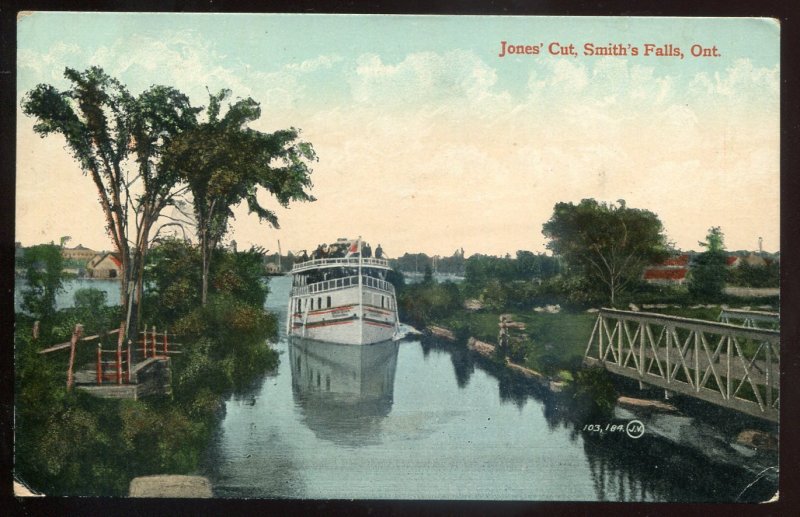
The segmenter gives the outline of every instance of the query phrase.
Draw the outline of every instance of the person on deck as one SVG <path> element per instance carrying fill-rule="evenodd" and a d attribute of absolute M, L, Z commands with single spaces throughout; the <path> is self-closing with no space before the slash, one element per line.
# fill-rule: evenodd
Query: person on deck
<path fill-rule="evenodd" d="M 365 243 L 362 247 L 362 251 L 364 259 L 365 258 L 371 258 L 372 254 L 372 250 L 369 244 Z"/>
<path fill-rule="evenodd" d="M 375 251 L 375 257 L 378 258 L 383 258 L 383 250 L 380 244 L 379 243 Z"/>

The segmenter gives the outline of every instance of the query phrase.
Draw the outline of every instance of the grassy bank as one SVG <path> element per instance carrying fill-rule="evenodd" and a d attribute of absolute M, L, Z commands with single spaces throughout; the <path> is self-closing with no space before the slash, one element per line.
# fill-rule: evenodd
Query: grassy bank
<path fill-rule="evenodd" d="M 577 312 L 562 312 L 554 314 L 526 312 L 527 313 L 509 313 L 514 321 L 526 325 L 524 330 L 512 331 L 513 337 L 519 338 L 519 343 L 523 348 L 520 355 L 525 361 L 517 361 L 522 365 L 548 375 L 554 374 L 561 370 L 574 370 L 579 367 L 597 315 Z M 471 336 L 492 344 L 497 344 L 500 312 L 472 312 L 463 311 L 435 322 L 453 330 L 458 337 Z"/>

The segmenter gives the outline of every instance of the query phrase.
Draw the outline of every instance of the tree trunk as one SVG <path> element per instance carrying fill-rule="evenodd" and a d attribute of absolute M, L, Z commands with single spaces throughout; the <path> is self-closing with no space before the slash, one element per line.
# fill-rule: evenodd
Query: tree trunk
<path fill-rule="evenodd" d="M 207 303 L 208 281 L 209 262 L 210 262 L 208 255 L 207 247 L 207 243 L 203 242 L 201 251 L 202 255 L 202 280 L 201 303 L 204 307 Z"/>

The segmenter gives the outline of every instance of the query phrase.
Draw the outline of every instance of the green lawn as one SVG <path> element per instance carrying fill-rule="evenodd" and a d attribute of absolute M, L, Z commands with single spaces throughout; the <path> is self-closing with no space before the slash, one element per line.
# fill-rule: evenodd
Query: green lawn
<path fill-rule="evenodd" d="M 513 319 L 526 325 L 525 331 L 512 331 L 512 335 L 517 335 L 523 339 L 525 366 L 552 376 L 560 370 L 575 370 L 581 364 L 597 315 L 593 313 L 564 311 L 554 314 L 529 311 L 513 313 Z M 455 331 L 457 336 L 464 339 L 470 336 L 492 344 L 497 343 L 499 329 L 498 325 L 500 312 L 472 312 L 460 311 L 456 314 L 435 322 Z M 649 309 L 644 312 L 651 312 L 710 321 L 718 321 L 720 307 L 679 308 L 669 307 L 661 309 Z"/>
<path fill-rule="evenodd" d="M 528 312 L 513 314 L 513 319 L 526 325 L 525 331 L 511 331 L 524 339 L 526 361 L 524 365 L 550 375 L 562 369 L 573 370 L 580 364 L 596 318 L 596 314 L 584 313 L 562 312 L 555 314 Z M 472 336 L 492 344 L 497 344 L 499 313 L 486 312 L 472 313 L 464 312 L 438 322 L 454 330 L 461 336 Z"/>

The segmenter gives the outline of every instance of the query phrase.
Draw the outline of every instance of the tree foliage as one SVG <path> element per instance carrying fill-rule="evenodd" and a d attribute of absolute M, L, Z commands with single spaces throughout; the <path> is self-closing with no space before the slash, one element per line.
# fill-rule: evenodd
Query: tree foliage
<path fill-rule="evenodd" d="M 27 248 L 21 261 L 21 265 L 25 271 L 26 286 L 22 293 L 22 309 L 40 319 L 49 319 L 56 311 L 56 295 L 62 288 L 63 276 L 62 272 L 64 261 L 59 246 L 52 244 L 42 244 Z"/>
<path fill-rule="evenodd" d="M 618 295 L 631 285 L 639 280 L 645 266 L 663 260 L 667 255 L 667 244 L 661 221 L 655 213 L 642 209 L 628 208 L 622 199 L 618 205 L 597 202 L 593 199 L 584 199 L 578 204 L 560 202 L 555 205 L 553 215 L 543 226 L 543 234 L 550 239 L 547 247 L 565 259 L 572 274 L 584 275 L 597 290 L 604 290 L 608 295 L 609 302 L 613 305 Z"/>
<path fill-rule="evenodd" d="M 709 229 L 705 242 L 698 243 L 707 250 L 699 255 L 691 263 L 688 288 L 691 295 L 698 299 L 705 300 L 717 299 L 721 296 L 729 275 L 724 243 L 724 235 L 719 227 L 713 227 Z"/>
<path fill-rule="evenodd" d="M 249 128 L 248 124 L 258 120 L 261 114 L 259 104 L 250 98 L 239 100 L 229 105 L 225 114 L 221 115 L 223 101 L 230 96 L 230 91 L 224 90 L 212 96 L 206 111 L 207 121 L 182 134 L 171 143 L 168 155 L 169 168 L 176 170 L 191 190 L 202 261 L 202 302 L 206 303 L 208 288 L 208 272 L 212 252 L 227 232 L 229 220 L 233 217 L 233 207 L 245 202 L 249 211 L 274 227 L 279 227 L 276 213 L 262 205 L 258 198 L 259 190 L 266 191 L 281 206 L 286 207 L 292 201 L 314 201 L 308 190 L 311 186 L 309 162 L 316 160 L 316 155 L 311 144 L 298 140 L 299 130 L 292 128 L 266 133 Z"/>
<path fill-rule="evenodd" d="M 69 89 L 61 91 L 51 85 L 41 84 L 27 92 L 22 102 L 23 112 L 37 120 L 33 129 L 42 137 L 54 134 L 63 136 L 71 153 L 85 174 L 89 175 L 97 188 L 99 199 L 106 221 L 106 229 L 122 262 L 123 293 L 131 293 L 122 299 L 132 318 L 126 328 L 134 328 L 143 289 L 143 266 L 152 230 L 163 209 L 173 203 L 179 193 L 175 188 L 179 177 L 175 172 L 162 166 L 162 150 L 176 134 L 194 124 L 198 110 L 191 107 L 186 96 L 171 87 L 154 86 L 138 96 L 132 95 L 123 84 L 96 66 L 81 72 L 67 67 L 63 75 L 71 84 Z"/>

